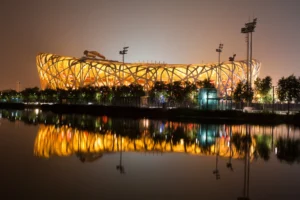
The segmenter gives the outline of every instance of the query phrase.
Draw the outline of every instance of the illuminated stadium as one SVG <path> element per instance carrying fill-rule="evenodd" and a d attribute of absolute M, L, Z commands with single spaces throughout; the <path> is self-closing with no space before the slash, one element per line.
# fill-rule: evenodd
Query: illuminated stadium
<path fill-rule="evenodd" d="M 245 81 L 247 78 L 247 60 L 228 62 L 215 63 L 199 64 L 172 64 L 150 63 L 126 63 L 110 60 L 106 60 L 104 56 L 94 51 L 84 51 L 85 56 L 81 58 L 68 57 L 45 53 L 41 53 L 37 55 L 36 60 L 37 67 L 42 89 L 48 88 L 55 89 L 65 89 L 69 88 L 76 89 L 81 87 L 90 86 L 98 87 L 103 86 L 110 86 L 129 85 L 133 83 L 142 85 L 146 91 L 153 86 L 155 82 L 160 81 L 167 83 L 178 81 L 188 81 L 193 83 L 205 79 L 209 79 L 219 87 L 223 91 L 229 91 L 240 81 Z M 256 60 L 252 60 L 252 70 L 251 79 L 255 80 L 259 72 L 261 64 Z"/>

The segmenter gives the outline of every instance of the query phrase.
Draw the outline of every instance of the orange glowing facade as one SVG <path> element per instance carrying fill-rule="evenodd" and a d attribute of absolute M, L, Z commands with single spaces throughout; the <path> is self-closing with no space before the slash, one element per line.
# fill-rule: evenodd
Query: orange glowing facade
<path fill-rule="evenodd" d="M 139 84 L 143 86 L 146 91 L 153 86 L 155 82 L 160 81 L 167 83 L 178 81 L 188 81 L 194 83 L 200 80 L 209 79 L 215 83 L 223 91 L 232 89 L 239 81 L 245 81 L 247 78 L 247 61 L 222 62 L 220 65 L 217 63 L 201 64 L 171 64 L 149 63 L 124 63 L 115 61 L 85 57 L 78 59 L 78 58 L 55 55 L 53 54 L 42 53 L 37 55 L 36 60 L 37 67 L 42 89 L 48 88 L 57 89 L 65 89 L 69 88 L 76 89 L 80 87 L 91 86 L 110 86 L 129 85 L 133 83 Z M 251 77 L 254 81 L 258 75 L 261 66 L 260 62 L 253 60 L 252 63 Z"/>
<path fill-rule="evenodd" d="M 179 153 L 185 153 L 197 155 L 213 155 L 217 154 L 222 157 L 231 157 L 236 159 L 240 159 L 244 157 L 244 152 L 239 151 L 232 145 L 231 149 L 229 145 L 230 139 L 225 137 L 217 138 L 215 142 L 208 149 L 204 150 L 201 148 L 198 141 L 192 143 L 184 141 L 184 139 L 180 139 L 179 143 L 174 143 L 170 140 L 162 140 L 158 142 L 153 139 L 150 134 L 143 135 L 139 138 L 131 139 L 128 137 L 121 137 L 108 130 L 105 134 L 89 133 L 91 132 L 71 128 L 67 126 L 55 127 L 54 125 L 48 126 L 40 125 L 39 131 L 35 140 L 34 149 L 34 155 L 40 157 L 48 158 L 52 156 L 69 156 L 80 153 L 83 154 L 91 154 L 108 153 L 124 151 L 125 152 L 155 152 L 166 153 L 170 152 Z M 256 145 L 253 138 L 250 150 L 251 158 Z"/>

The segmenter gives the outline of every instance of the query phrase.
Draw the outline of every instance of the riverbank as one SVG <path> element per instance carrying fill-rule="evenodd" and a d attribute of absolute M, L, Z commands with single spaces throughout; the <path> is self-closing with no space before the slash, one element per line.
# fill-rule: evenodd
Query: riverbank
<path fill-rule="evenodd" d="M 245 123 L 254 124 L 278 124 L 285 123 L 289 124 L 300 125 L 300 114 L 290 115 L 281 115 L 269 113 L 245 113 L 241 111 L 231 110 L 223 111 L 219 110 L 213 111 L 208 111 L 195 109 L 183 108 L 175 108 L 171 109 L 155 108 L 126 107 L 116 106 L 89 105 L 69 104 L 34 104 L 12 103 L 0 103 L 0 109 L 17 109 L 15 110 L 33 109 L 38 108 L 44 111 L 50 111 L 59 114 L 78 114 L 101 115 L 106 115 L 110 117 L 114 117 L 143 118 L 167 120 L 180 121 L 189 121 L 207 123 L 224 123 L 241 124 Z"/>

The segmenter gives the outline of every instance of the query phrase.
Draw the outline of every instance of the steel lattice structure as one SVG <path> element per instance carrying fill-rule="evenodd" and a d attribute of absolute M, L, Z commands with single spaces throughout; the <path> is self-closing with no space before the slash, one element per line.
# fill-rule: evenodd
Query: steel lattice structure
<path fill-rule="evenodd" d="M 151 88 L 157 80 L 167 83 L 178 81 L 189 81 L 193 83 L 200 80 L 209 79 L 215 83 L 216 75 L 216 71 L 218 71 L 218 76 L 216 84 L 224 91 L 229 90 L 233 87 L 240 81 L 246 81 L 247 77 L 247 61 L 224 62 L 219 65 L 218 63 L 202 64 L 191 64 L 187 65 L 181 64 L 138 63 L 124 63 L 115 61 L 85 58 L 77 59 L 79 58 L 61 56 L 52 54 L 42 53 L 37 55 L 36 60 L 37 67 L 42 89 L 48 88 L 57 89 L 64 89 L 71 88 L 76 89 L 80 87 L 91 86 L 111 86 L 128 85 L 132 83 L 140 84 L 147 90 Z M 259 72 L 261 64 L 256 60 L 252 60 L 252 80 L 255 80 Z"/>

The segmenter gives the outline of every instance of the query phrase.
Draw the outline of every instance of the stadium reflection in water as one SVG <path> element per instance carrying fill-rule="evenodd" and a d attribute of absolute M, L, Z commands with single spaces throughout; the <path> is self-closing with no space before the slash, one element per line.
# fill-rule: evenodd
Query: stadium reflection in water
<path fill-rule="evenodd" d="M 99 133 L 70 127 L 69 125 L 55 126 L 57 125 L 40 125 L 39 131 L 35 141 L 34 150 L 34 155 L 47 158 L 51 156 L 69 156 L 75 153 L 82 162 L 92 162 L 102 157 L 104 153 L 116 152 L 120 152 L 120 162 L 116 167 L 123 175 L 125 172 L 125 167 L 122 163 L 122 152 L 134 151 L 135 152 L 156 152 L 163 153 L 172 152 L 185 153 L 197 155 L 212 155 L 216 156 L 216 168 L 212 171 L 218 181 L 221 177 L 218 167 L 218 161 L 219 157 L 228 157 L 227 167 L 233 172 L 232 159 L 244 159 L 243 192 L 237 199 L 243 200 L 249 199 L 250 171 L 250 164 L 251 160 L 261 157 L 265 160 L 269 160 L 271 151 L 276 153 L 278 159 L 290 162 L 299 161 L 299 139 L 289 139 L 290 128 L 286 127 L 286 133 L 281 132 L 285 127 L 284 126 L 274 127 L 262 127 L 246 125 L 223 125 L 201 124 L 172 122 L 152 121 L 145 119 L 139 120 L 123 121 L 108 119 L 106 116 L 98 118 L 95 122 L 99 125 Z M 111 124 L 107 128 L 106 124 Z M 281 130 L 279 135 L 278 130 Z M 292 153 L 295 149 L 297 151 Z"/>
<path fill-rule="evenodd" d="M 62 115 L 33 111 L 14 111 L 0 110 L 0 118 L 5 118 L 13 122 L 18 127 L 21 120 L 26 124 L 39 125 L 37 134 L 34 139 L 33 148 L 34 156 L 49 159 L 54 162 L 47 162 L 48 164 L 55 163 L 56 159 L 51 159 L 51 157 L 61 157 L 76 156 L 75 162 L 89 163 L 102 158 L 113 152 L 118 161 L 114 160 L 113 167 L 122 174 L 126 174 L 126 168 L 129 172 L 133 167 L 130 162 L 126 162 L 129 154 L 123 158 L 123 153 L 134 152 L 141 152 L 147 154 L 167 154 L 172 152 L 177 154 L 189 154 L 189 158 L 202 155 L 206 155 L 198 159 L 203 161 L 203 158 L 211 157 L 213 162 L 212 168 L 209 169 L 210 177 L 217 180 L 228 180 L 228 174 L 223 170 L 226 168 L 231 172 L 239 173 L 238 177 L 242 177 L 243 189 L 239 194 L 234 196 L 238 199 L 249 199 L 249 186 L 252 182 L 251 190 L 252 196 L 257 196 L 256 190 L 252 188 L 254 182 L 258 180 L 257 175 L 257 169 L 266 165 L 259 162 L 252 162 L 261 159 L 265 161 L 270 160 L 271 165 L 275 165 L 271 158 L 275 157 L 281 163 L 289 163 L 287 164 L 299 163 L 300 159 L 300 149 L 299 128 L 287 125 L 271 126 L 243 125 L 205 124 L 178 122 L 143 119 L 130 119 L 110 118 L 106 116 L 100 116 L 96 117 L 84 115 Z M 251 176 L 250 170 L 254 171 Z M 283 171 L 276 171 L 279 174 Z M 169 158 L 168 155 L 164 158 Z"/>
<path fill-rule="evenodd" d="M 93 118 L 85 116 L 72 118 L 65 116 L 58 116 L 60 123 L 53 125 L 40 125 L 39 131 L 35 141 L 34 154 L 41 157 L 60 156 L 68 156 L 74 154 L 78 155 L 81 161 L 91 161 L 96 158 L 100 158 L 102 154 L 113 152 L 125 151 L 144 152 L 156 152 L 163 153 L 172 152 L 185 153 L 199 155 L 215 155 L 229 158 L 228 168 L 231 168 L 230 159 L 240 159 L 245 157 L 245 152 L 249 153 L 250 160 L 260 157 L 264 160 L 268 160 L 272 151 L 276 154 L 278 159 L 293 162 L 298 160 L 298 152 L 292 149 L 297 149 L 299 130 L 286 125 L 275 126 L 233 125 L 200 124 L 142 119 L 138 120 L 130 119 L 113 119 L 105 116 Z M 296 155 L 290 155 L 293 151 Z"/>
<path fill-rule="evenodd" d="M 69 156 L 75 154 L 79 157 L 81 161 L 91 161 L 96 158 L 100 158 L 104 153 L 118 152 L 122 149 L 125 152 L 154 152 L 165 153 L 172 152 L 185 153 L 197 155 L 212 155 L 229 158 L 227 165 L 228 168 L 232 169 L 231 159 L 240 159 L 245 157 L 245 152 L 249 153 L 250 160 L 260 158 L 264 160 L 269 160 L 271 151 L 275 153 L 278 159 L 292 163 L 300 160 L 298 147 L 300 131 L 298 128 L 288 125 L 268 126 L 246 125 L 204 124 L 142 119 L 130 119 L 110 118 L 106 116 L 97 117 L 85 115 L 61 115 L 32 111 L 12 111 L 2 110 L 0 114 L 2 118 L 6 118 L 12 121 L 17 121 L 21 120 L 28 124 L 39 124 L 39 130 L 34 143 L 34 155 L 40 157 L 48 158 L 52 156 Z"/>
<path fill-rule="evenodd" d="M 154 151 L 163 153 L 172 152 L 177 152 L 201 155 L 211 155 L 218 154 L 219 156 L 226 157 L 232 156 L 232 158 L 244 158 L 244 152 L 236 148 L 236 145 L 230 146 L 231 141 L 229 129 L 232 127 L 214 125 L 183 124 L 174 122 L 158 122 L 154 124 L 154 129 L 150 133 L 150 129 L 143 127 L 140 134 L 133 136 L 120 134 L 112 130 L 104 130 L 100 133 L 95 133 L 85 130 L 81 130 L 65 125 L 58 127 L 54 125 L 40 125 L 39 131 L 35 141 L 34 155 L 47 158 L 54 155 L 59 156 L 68 156 L 74 154 L 80 155 L 81 160 L 90 160 L 88 159 L 83 159 L 82 156 L 93 157 L 92 155 L 113 152 L 118 152 L 122 149 L 123 151 L 150 152 Z M 251 146 L 251 157 L 253 155 L 256 144 L 254 139 L 252 139 Z M 236 140 L 243 140 L 243 134 L 240 138 L 236 138 Z M 148 123 L 148 120 L 140 120 L 142 121 Z M 234 130 L 240 127 L 233 127 Z M 125 131 L 127 129 L 123 127 Z"/>

